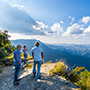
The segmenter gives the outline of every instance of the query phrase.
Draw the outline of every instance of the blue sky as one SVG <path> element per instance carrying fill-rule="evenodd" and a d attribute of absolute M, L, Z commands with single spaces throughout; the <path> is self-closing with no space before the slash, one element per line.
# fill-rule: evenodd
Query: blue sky
<path fill-rule="evenodd" d="M 21 39 L 17 36 L 20 36 L 20 34 L 22 38 L 27 39 L 31 38 L 38 39 L 47 43 L 50 41 L 55 44 L 66 43 L 84 44 L 90 44 L 90 40 L 89 42 L 90 36 L 90 9 L 89 11 L 90 5 L 90 0 L 0 0 L 2 6 L 0 10 L 0 13 L 2 13 L 0 17 L 1 21 L 0 22 L 0 28 L 4 29 L 8 29 L 9 32 L 12 37 L 11 39 Z M 15 37 L 16 35 L 17 37 Z M 53 41 L 54 40 L 56 41 Z"/>
<path fill-rule="evenodd" d="M 54 22 L 53 23 L 60 20 L 64 20 L 67 19 L 68 16 L 76 17 L 78 19 L 84 17 L 82 16 L 86 16 L 90 15 L 90 10 L 89 12 L 90 4 L 90 0 L 10 0 L 14 3 L 20 4 L 25 6 L 30 14 L 31 15 L 36 18 L 44 21 L 47 23 L 50 22 L 50 23 Z M 50 19 L 48 22 L 48 18 Z"/>

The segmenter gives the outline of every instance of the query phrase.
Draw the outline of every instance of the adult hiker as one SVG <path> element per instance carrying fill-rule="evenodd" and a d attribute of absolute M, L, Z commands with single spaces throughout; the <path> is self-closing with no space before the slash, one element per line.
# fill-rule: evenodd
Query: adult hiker
<path fill-rule="evenodd" d="M 20 81 L 20 79 L 18 79 L 20 71 L 21 61 L 21 54 L 20 56 L 21 45 L 17 45 L 17 48 L 14 52 L 14 64 L 15 68 L 14 81 L 14 85 L 18 85 L 20 83 L 17 81 Z"/>
<path fill-rule="evenodd" d="M 33 73 L 36 80 L 41 78 L 40 73 L 41 64 L 43 63 L 43 49 L 39 46 L 39 42 L 36 42 L 35 45 L 36 46 L 32 48 L 32 56 L 34 60 L 33 69 Z M 36 63 L 38 65 L 37 70 L 37 75 L 36 72 Z"/>
<path fill-rule="evenodd" d="M 24 56 L 24 63 L 26 64 L 27 55 L 26 51 L 28 51 L 28 48 L 25 46 L 23 46 L 23 50 Z"/>

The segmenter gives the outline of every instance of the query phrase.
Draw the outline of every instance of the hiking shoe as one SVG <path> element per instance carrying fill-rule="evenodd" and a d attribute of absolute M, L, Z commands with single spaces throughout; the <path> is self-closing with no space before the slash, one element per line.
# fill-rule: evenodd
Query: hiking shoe
<path fill-rule="evenodd" d="M 41 79 L 41 77 L 40 75 L 38 79 Z"/>
<path fill-rule="evenodd" d="M 36 76 L 36 72 L 33 72 L 34 78 Z"/>
<path fill-rule="evenodd" d="M 20 84 L 19 82 L 15 83 L 14 82 L 14 86 L 16 86 Z"/>
<path fill-rule="evenodd" d="M 17 80 L 20 81 L 22 79 L 20 78 Z"/>
<path fill-rule="evenodd" d="M 39 77 L 34 80 L 38 81 L 36 80 L 41 79 L 41 77 L 40 75 Z"/>
<path fill-rule="evenodd" d="M 27 64 L 25 61 L 24 64 Z"/>

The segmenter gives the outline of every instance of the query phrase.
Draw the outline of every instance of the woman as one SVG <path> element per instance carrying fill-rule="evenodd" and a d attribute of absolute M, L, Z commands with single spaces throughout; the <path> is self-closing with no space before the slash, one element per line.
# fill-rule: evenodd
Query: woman
<path fill-rule="evenodd" d="M 27 55 L 26 51 L 28 51 L 28 48 L 25 46 L 23 46 L 23 50 L 24 56 L 24 63 L 26 64 Z"/>

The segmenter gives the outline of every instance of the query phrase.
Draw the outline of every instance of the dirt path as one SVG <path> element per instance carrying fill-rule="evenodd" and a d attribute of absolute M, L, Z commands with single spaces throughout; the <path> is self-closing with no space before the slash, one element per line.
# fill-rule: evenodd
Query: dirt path
<path fill-rule="evenodd" d="M 48 78 L 48 74 L 49 70 L 53 68 L 54 66 L 54 64 L 50 63 L 46 64 L 43 64 L 41 68 L 41 79 L 37 81 L 34 80 L 32 73 L 32 69 L 25 70 L 21 69 L 20 79 L 21 78 L 23 79 L 20 81 L 20 85 L 18 86 L 13 86 L 13 81 L 14 71 L 14 67 L 12 66 L 5 67 L 3 70 L 3 73 L 0 74 L 0 90 L 78 90 L 77 87 L 70 82 L 66 81 L 66 80 L 59 76 L 54 76 L 50 78 L 49 76 Z"/>

